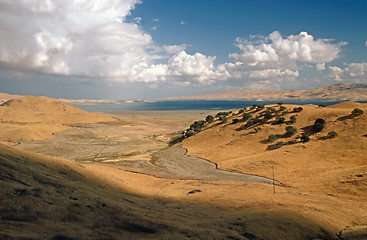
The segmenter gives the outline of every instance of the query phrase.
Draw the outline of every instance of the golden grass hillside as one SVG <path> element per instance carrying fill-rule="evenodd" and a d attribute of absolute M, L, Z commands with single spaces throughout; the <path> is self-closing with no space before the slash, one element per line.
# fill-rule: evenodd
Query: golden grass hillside
<path fill-rule="evenodd" d="M 286 185 L 291 189 L 296 189 L 304 193 L 320 196 L 329 196 L 335 199 L 319 203 L 316 208 L 322 208 L 333 205 L 333 200 L 355 205 L 349 217 L 354 220 L 348 223 L 365 229 L 365 237 L 367 237 L 367 124 L 367 104 L 348 102 L 328 107 L 321 107 L 313 105 L 302 106 L 304 111 L 296 112 L 292 111 L 300 106 L 285 105 L 281 106 L 275 105 L 271 106 L 247 108 L 243 113 L 236 111 L 227 116 L 227 122 L 224 123 L 217 118 L 212 123 L 204 125 L 201 131 L 183 141 L 182 146 L 188 149 L 188 155 L 203 158 L 216 163 L 220 169 L 238 172 L 254 174 L 271 178 L 274 170 L 276 179 Z M 318 117 L 325 120 L 324 128 L 320 132 L 316 132 L 313 128 L 315 121 Z M 251 114 L 253 118 L 258 117 L 260 122 L 253 125 L 247 124 L 249 120 L 242 120 L 245 114 Z M 354 108 L 360 108 L 365 113 L 361 115 L 351 115 Z M 265 123 L 264 114 L 270 110 L 274 116 Z M 292 135 L 286 134 L 286 128 L 290 126 L 298 130 Z M 341 202 L 339 206 L 332 215 L 337 219 L 339 210 L 345 207 Z M 305 143 L 301 138 L 303 134 L 307 134 L 311 140 Z M 277 115 L 284 118 L 284 123 L 277 123 Z M 274 135 L 278 138 L 273 142 L 269 141 L 269 135 Z M 268 150 L 270 145 L 277 146 L 275 150 Z M 295 122 L 291 123 L 291 116 L 295 116 Z"/>
<path fill-rule="evenodd" d="M 12 147 L 8 147 L 0 144 L 0 239 L 50 239 L 54 240 L 65 239 L 217 239 L 337 239 L 331 226 L 323 226 L 321 221 L 312 221 L 302 213 L 310 207 L 299 207 L 298 212 L 291 210 L 282 203 L 285 199 L 295 201 L 287 196 L 287 192 L 280 189 L 278 200 L 269 194 L 271 187 L 263 184 L 245 184 L 237 182 L 199 181 L 160 179 L 149 176 L 127 172 L 108 167 L 78 164 L 68 160 L 39 155 Z M 297 204 L 303 204 L 309 197 L 302 196 Z M 194 189 L 202 189 L 200 193 L 188 194 Z"/>
<path fill-rule="evenodd" d="M 42 97 L 25 96 L 10 100 L 0 105 L 0 140 L 5 141 L 38 140 L 46 139 L 52 137 L 53 133 L 65 130 L 71 128 L 67 125 L 83 123 L 108 122 L 116 121 L 115 119 L 99 114 L 86 112 L 68 104 L 60 102 L 50 98 Z"/>

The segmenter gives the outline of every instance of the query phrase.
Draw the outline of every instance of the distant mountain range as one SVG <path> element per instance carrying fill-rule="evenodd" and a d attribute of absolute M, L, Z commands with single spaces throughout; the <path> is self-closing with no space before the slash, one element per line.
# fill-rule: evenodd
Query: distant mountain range
<path fill-rule="evenodd" d="M 217 99 L 230 99 L 253 100 L 258 100 L 262 101 L 267 100 L 267 101 L 272 100 L 311 100 L 334 101 L 367 101 L 367 84 L 345 83 L 341 83 L 339 84 L 335 84 L 324 87 L 311 90 L 292 90 L 283 92 L 274 90 L 257 90 L 237 91 L 227 92 L 212 94 L 206 94 L 182 97 L 169 98 L 178 100 L 183 99 L 208 99 L 212 100 Z"/>
<path fill-rule="evenodd" d="M 189 96 L 172 97 L 167 100 L 179 100 L 202 99 L 214 100 L 219 99 L 230 100 L 247 100 L 251 101 L 255 100 L 262 101 L 291 100 L 305 101 L 309 100 L 332 101 L 367 101 L 367 84 L 347 83 L 342 83 L 338 84 L 335 84 L 324 87 L 311 90 L 292 90 L 288 91 L 264 90 L 255 90 L 237 91 Z M 147 102 L 144 100 L 103 100 L 81 99 L 56 99 L 59 101 L 74 104 L 84 105 L 93 104 L 117 104 L 123 102 L 132 102 L 139 101 Z M 12 95 L 4 93 L 0 93 L 0 104 L 10 99 L 15 99 L 21 97 L 20 95 Z"/>

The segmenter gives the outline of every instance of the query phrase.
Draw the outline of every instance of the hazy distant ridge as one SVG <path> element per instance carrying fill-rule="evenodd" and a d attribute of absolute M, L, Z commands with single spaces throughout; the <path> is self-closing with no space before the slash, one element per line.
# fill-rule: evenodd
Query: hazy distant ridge
<path fill-rule="evenodd" d="M 311 90 L 292 90 L 283 92 L 274 90 L 257 90 L 237 91 L 227 92 L 212 94 L 206 94 L 183 97 L 176 97 L 170 99 L 232 99 L 255 100 L 312 100 L 335 101 L 345 100 L 354 101 L 367 101 L 367 84 L 345 83 L 341 83 L 339 84 L 335 84 L 324 87 Z"/>

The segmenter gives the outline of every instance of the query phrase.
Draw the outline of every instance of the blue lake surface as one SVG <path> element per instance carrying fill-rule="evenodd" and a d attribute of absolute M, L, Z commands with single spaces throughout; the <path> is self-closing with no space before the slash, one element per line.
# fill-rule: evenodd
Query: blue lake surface
<path fill-rule="evenodd" d="M 121 111 L 159 111 L 182 110 L 219 110 L 238 109 L 251 106 L 254 104 L 275 104 L 280 101 L 246 101 L 224 100 L 192 100 L 170 101 L 161 101 L 147 102 L 128 102 L 130 103 L 123 102 L 119 104 L 109 104 L 87 105 L 79 105 L 75 104 L 73 105 L 85 111 L 92 112 L 98 112 Z M 310 104 L 319 105 L 321 104 L 327 106 L 335 104 L 341 102 L 331 102 L 309 101 L 282 101 L 282 103 L 287 104 L 297 104 L 301 105 Z"/>

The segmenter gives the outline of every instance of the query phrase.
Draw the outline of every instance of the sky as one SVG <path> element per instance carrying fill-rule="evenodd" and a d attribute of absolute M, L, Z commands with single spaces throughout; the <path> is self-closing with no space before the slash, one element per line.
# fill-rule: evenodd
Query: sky
<path fill-rule="evenodd" d="M 272 89 L 282 91 L 300 89 L 311 89 L 344 82 L 367 83 L 367 0 L 168 0 L 0 0 L 0 92 L 14 94 L 44 96 L 59 98 L 118 99 L 152 99 L 243 90 Z"/>

